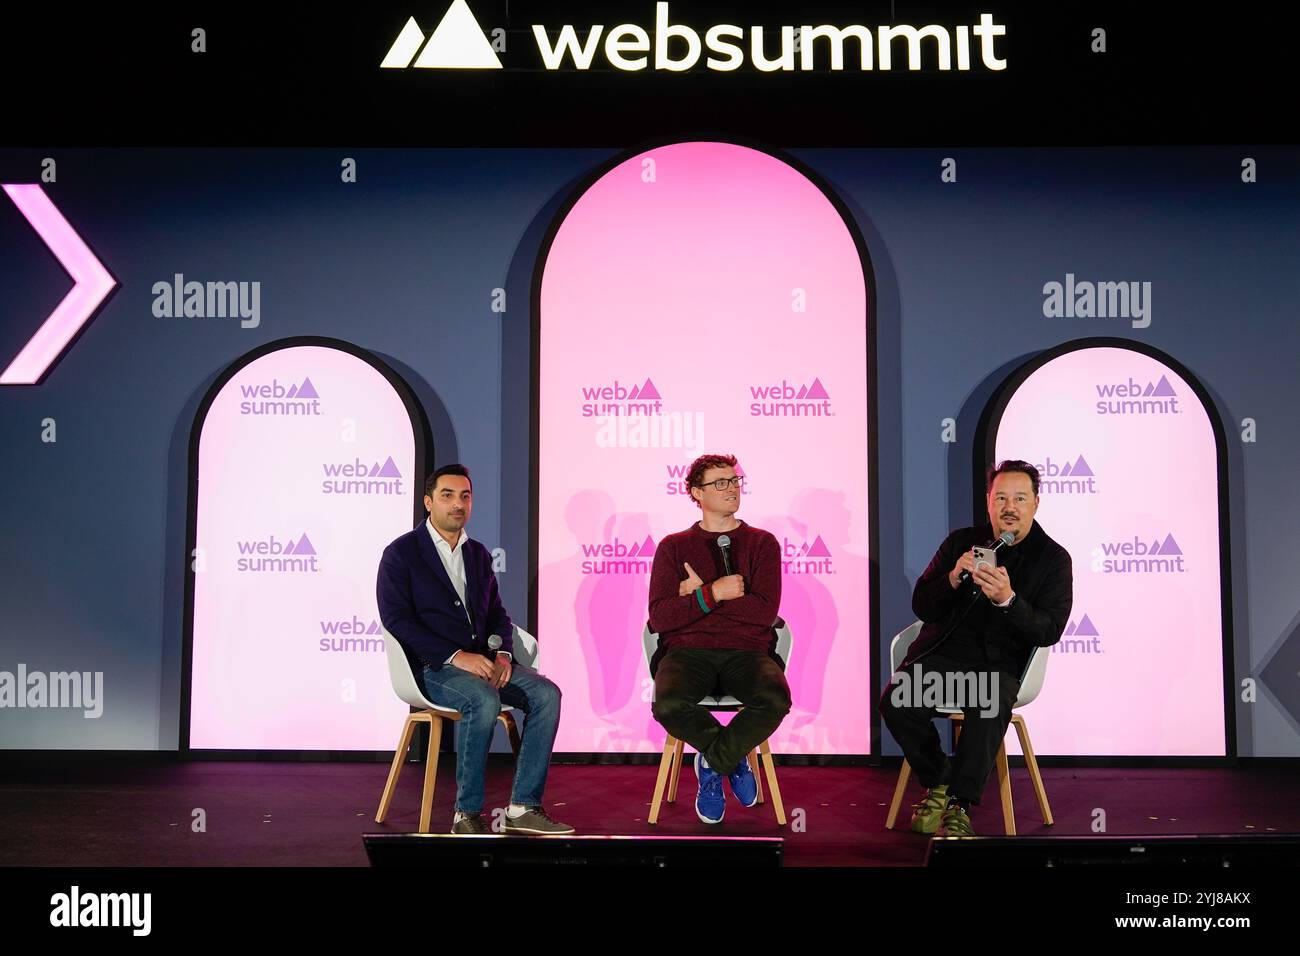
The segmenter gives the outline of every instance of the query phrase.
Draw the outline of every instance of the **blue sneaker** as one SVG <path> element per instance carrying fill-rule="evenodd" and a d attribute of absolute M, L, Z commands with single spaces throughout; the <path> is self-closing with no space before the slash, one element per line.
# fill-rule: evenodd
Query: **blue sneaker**
<path fill-rule="evenodd" d="M 700 820 L 709 824 L 716 824 L 722 821 L 725 809 L 725 799 L 722 788 L 722 776 L 708 766 L 702 755 L 697 752 L 695 759 L 695 771 L 700 785 L 695 804 L 696 813 Z"/>
<path fill-rule="evenodd" d="M 748 808 L 756 805 L 758 798 L 757 782 L 751 768 L 747 758 L 742 758 L 735 770 L 728 775 L 728 780 L 733 794 L 743 806 Z"/>

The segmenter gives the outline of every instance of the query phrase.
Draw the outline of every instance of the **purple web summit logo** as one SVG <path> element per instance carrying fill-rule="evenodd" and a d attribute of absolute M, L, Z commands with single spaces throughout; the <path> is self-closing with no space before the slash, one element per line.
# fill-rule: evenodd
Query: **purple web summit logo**
<path fill-rule="evenodd" d="M 812 574 L 834 574 L 833 556 L 819 533 L 811 541 L 795 542 L 783 536 L 781 540 L 781 551 L 782 573 L 789 575 Z"/>
<path fill-rule="evenodd" d="M 666 467 L 667 480 L 665 486 L 665 491 L 668 496 L 689 496 L 689 489 L 686 483 L 690 465 L 686 463 L 681 464 L 669 463 Z M 745 477 L 745 472 L 738 463 L 734 470 L 737 476 Z M 751 493 L 752 489 L 746 485 L 741 488 L 741 495 L 747 495 Z"/>
<path fill-rule="evenodd" d="M 319 395 L 309 376 L 300 383 L 286 385 L 273 378 L 270 384 L 242 384 L 238 387 L 243 398 L 240 404 L 240 414 L 258 416 L 274 415 L 296 417 L 322 415 Z"/>
<path fill-rule="evenodd" d="M 834 415 L 830 397 L 819 377 L 815 377 L 810 384 L 794 385 L 783 379 L 780 384 L 749 385 L 752 401 L 749 407 L 749 414 L 753 417 L 825 417 Z"/>
<path fill-rule="evenodd" d="M 376 461 L 368 464 L 358 457 L 349 462 L 324 463 L 322 467 L 325 477 L 322 481 L 321 490 L 324 495 L 400 495 L 405 493 L 401 473 L 390 455 L 382 464 Z"/>
<path fill-rule="evenodd" d="M 239 556 L 236 565 L 236 571 L 247 573 L 318 573 L 320 569 L 316 550 L 307 535 L 304 533 L 296 539 L 291 536 L 285 539 L 279 539 L 273 535 L 263 539 L 240 540 L 236 542 Z"/>
<path fill-rule="evenodd" d="M 1062 639 L 1051 647 L 1051 653 L 1056 654 L 1099 654 L 1104 653 L 1101 643 L 1101 635 L 1087 613 L 1077 622 L 1070 620 L 1063 633 Z"/>
<path fill-rule="evenodd" d="M 1144 384 L 1130 377 L 1125 381 L 1098 384 L 1094 385 L 1098 398 L 1095 405 L 1097 415 L 1136 415 L 1181 414 L 1176 393 L 1164 374 L 1157 382 L 1148 381 Z"/>
<path fill-rule="evenodd" d="M 371 619 L 368 624 L 354 614 L 351 619 L 331 620 L 319 620 L 320 630 L 322 635 L 319 639 L 319 650 L 323 652 L 381 652 L 385 651 L 384 634 L 381 626 L 377 620 Z"/>
<path fill-rule="evenodd" d="M 1043 462 L 1034 464 L 1040 475 L 1040 493 L 1067 494 L 1098 494 L 1095 472 L 1081 453 L 1076 459 L 1065 458 L 1063 464 L 1048 457 Z"/>
<path fill-rule="evenodd" d="M 586 576 L 650 574 L 657 545 L 648 534 L 643 541 L 628 543 L 615 536 L 611 542 L 581 545 L 582 555 L 581 573 Z"/>
<path fill-rule="evenodd" d="M 1092 568 L 1094 572 L 1109 574 L 1152 573 L 1183 573 L 1187 571 L 1182 550 L 1170 532 L 1161 540 L 1159 536 L 1149 541 L 1135 535 L 1131 540 L 1104 542 L 1092 552 L 1093 557 Z"/>
<path fill-rule="evenodd" d="M 642 384 L 629 386 L 616 379 L 609 385 L 581 386 L 583 402 L 581 409 L 583 418 L 598 418 L 657 415 L 662 413 L 662 395 L 648 376 Z"/>

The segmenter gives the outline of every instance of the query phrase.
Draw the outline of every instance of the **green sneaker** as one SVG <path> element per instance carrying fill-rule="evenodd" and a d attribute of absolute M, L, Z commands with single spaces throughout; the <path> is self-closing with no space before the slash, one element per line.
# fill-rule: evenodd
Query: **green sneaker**
<path fill-rule="evenodd" d="M 970 837 L 975 836 L 968 812 L 959 806 L 954 806 L 943 810 L 941 824 L 935 835 L 951 837 Z"/>
<path fill-rule="evenodd" d="M 942 785 L 928 789 L 925 797 L 921 803 L 914 805 L 910 825 L 911 831 L 924 834 L 933 834 L 940 825 L 943 812 L 948 800 L 948 785 Z"/>

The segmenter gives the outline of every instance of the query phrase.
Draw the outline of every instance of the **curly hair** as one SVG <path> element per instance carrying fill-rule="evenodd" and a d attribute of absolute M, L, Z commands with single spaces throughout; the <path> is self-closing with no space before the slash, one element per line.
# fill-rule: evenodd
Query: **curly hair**
<path fill-rule="evenodd" d="M 727 467 L 734 468 L 737 464 L 737 458 L 733 455 L 706 454 L 699 457 L 693 461 L 688 471 L 685 483 L 688 496 L 692 487 L 701 487 L 704 475 L 710 468 Z M 691 494 L 691 500 L 697 507 L 701 507 L 700 502 Z"/>

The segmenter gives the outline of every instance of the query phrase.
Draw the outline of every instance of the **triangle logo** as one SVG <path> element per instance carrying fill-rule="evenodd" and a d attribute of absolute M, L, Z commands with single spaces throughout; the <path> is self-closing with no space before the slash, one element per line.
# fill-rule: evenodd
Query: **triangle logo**
<path fill-rule="evenodd" d="M 1161 545 L 1160 552 L 1161 555 L 1182 555 L 1183 553 L 1174 538 L 1169 534 Z"/>
<path fill-rule="evenodd" d="M 297 396 L 300 400 L 310 398 L 315 399 L 320 397 L 309 377 L 307 377 L 298 389 Z"/>
<path fill-rule="evenodd" d="M 1086 613 L 1073 633 L 1077 636 L 1099 636 L 1098 632 Z"/>
<path fill-rule="evenodd" d="M 807 550 L 807 557 L 830 557 L 830 552 L 820 535 L 817 535 L 811 546 Z"/>
<path fill-rule="evenodd" d="M 1153 397 L 1174 397 L 1176 394 L 1173 389 L 1166 376 L 1162 375 L 1155 387 L 1150 393 Z"/>
<path fill-rule="evenodd" d="M 465 0 L 455 0 L 431 35 L 413 65 L 417 68 L 484 69 L 502 69 L 503 66 Z M 400 34 L 395 47 L 403 40 Z"/>
<path fill-rule="evenodd" d="M 402 476 L 391 456 L 389 456 L 383 465 L 378 471 L 378 477 L 391 478 L 397 478 Z"/>
<path fill-rule="evenodd" d="M 643 401 L 654 399 L 661 399 L 661 395 L 651 380 L 648 377 L 640 390 L 640 397 Z"/>
<path fill-rule="evenodd" d="M 829 396 L 819 378 L 815 378 L 812 384 L 809 388 L 806 397 L 810 399 L 829 399 Z"/>
<path fill-rule="evenodd" d="M 647 535 L 646 539 L 641 544 L 639 550 L 639 555 L 644 558 L 655 555 L 656 546 L 651 536 Z"/>
<path fill-rule="evenodd" d="M 301 555 L 314 555 L 317 553 L 312 544 L 305 533 L 304 533 L 296 544 L 295 553 Z"/>
<path fill-rule="evenodd" d="M 1073 466 L 1072 474 L 1077 477 L 1094 477 L 1094 472 L 1081 454 Z"/>

